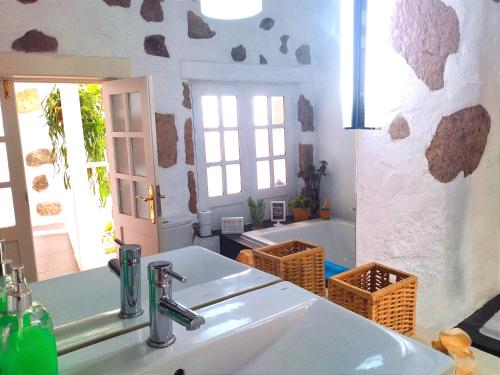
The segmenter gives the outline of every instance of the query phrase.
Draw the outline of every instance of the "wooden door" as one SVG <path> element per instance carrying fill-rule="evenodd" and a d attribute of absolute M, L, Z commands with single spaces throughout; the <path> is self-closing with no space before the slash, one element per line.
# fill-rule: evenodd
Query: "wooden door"
<path fill-rule="evenodd" d="M 0 239 L 5 239 L 7 244 L 7 257 L 12 260 L 13 264 L 24 264 L 27 278 L 30 282 L 37 280 L 37 274 L 27 190 L 25 176 L 24 165 L 16 107 L 14 85 L 9 81 L 2 81 L 0 100 L 1 109 L 0 114 Z"/>
<path fill-rule="evenodd" d="M 159 235 L 158 231 L 159 203 L 160 193 L 156 184 L 155 168 L 154 115 L 150 93 L 152 89 L 150 77 L 140 77 L 130 79 L 118 80 L 106 82 L 102 85 L 103 103 L 105 115 L 107 148 L 113 205 L 113 215 L 116 237 L 127 243 L 136 243 L 142 246 L 143 255 L 150 255 L 159 252 Z"/>

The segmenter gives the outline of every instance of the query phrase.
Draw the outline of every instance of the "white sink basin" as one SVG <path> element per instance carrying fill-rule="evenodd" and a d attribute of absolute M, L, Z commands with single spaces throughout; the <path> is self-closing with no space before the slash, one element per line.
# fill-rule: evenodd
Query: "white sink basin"
<path fill-rule="evenodd" d="M 34 299 L 43 303 L 51 314 L 56 330 L 58 352 L 64 353 L 100 340 L 104 337 L 111 337 L 123 331 L 129 331 L 135 328 L 145 326 L 149 322 L 147 267 L 148 263 L 157 260 L 167 260 L 173 263 L 175 271 L 187 277 L 187 283 L 173 282 L 173 292 L 179 302 L 190 308 L 200 307 L 279 280 L 278 278 L 222 256 L 197 245 L 141 258 L 142 275 L 141 286 L 143 314 L 136 318 L 123 320 L 118 317 L 120 302 L 120 287 L 119 278 L 106 267 L 99 268 L 45 281 L 30 284 Z"/>
<path fill-rule="evenodd" d="M 110 374 L 173 374 L 183 368 L 185 375 L 220 374 L 359 374 L 432 375 L 453 373 L 451 360 L 441 353 L 373 323 L 287 282 L 282 282 L 197 310 L 205 317 L 206 323 L 200 330 L 188 332 L 174 322 L 177 343 L 167 349 L 155 349 L 148 347 L 145 342 L 149 334 L 148 327 L 59 357 L 60 374 Z"/>

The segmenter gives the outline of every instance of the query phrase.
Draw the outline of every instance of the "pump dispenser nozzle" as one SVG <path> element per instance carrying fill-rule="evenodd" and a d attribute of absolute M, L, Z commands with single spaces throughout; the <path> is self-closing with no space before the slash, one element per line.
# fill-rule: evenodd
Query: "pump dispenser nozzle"
<path fill-rule="evenodd" d="M 7 292 L 7 310 L 9 314 L 14 314 L 21 315 L 27 310 L 31 308 L 32 304 L 32 300 L 31 291 L 26 285 L 26 280 L 24 274 L 24 265 L 19 265 L 12 268 L 12 280 L 13 288 Z"/>

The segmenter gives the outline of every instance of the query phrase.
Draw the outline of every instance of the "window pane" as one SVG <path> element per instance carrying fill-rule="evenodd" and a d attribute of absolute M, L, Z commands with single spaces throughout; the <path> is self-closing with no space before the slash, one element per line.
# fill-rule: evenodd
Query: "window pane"
<path fill-rule="evenodd" d="M 145 202 L 142 200 L 137 198 L 135 199 L 136 211 L 136 217 L 139 218 L 148 220 L 150 219 L 150 215 L 149 202 Z M 138 182 L 134 182 L 135 196 L 140 195 L 144 197 L 148 197 L 148 185 L 144 183 Z"/>
<path fill-rule="evenodd" d="M 143 130 L 142 123 L 142 110 L 141 93 L 128 93 L 129 107 L 130 131 L 136 132 L 140 132 Z"/>
<path fill-rule="evenodd" d="M 268 118 L 267 97 L 265 96 L 254 96 L 253 101 L 254 118 L 254 122 L 255 126 L 263 126 L 268 125 Z"/>
<path fill-rule="evenodd" d="M 267 160 L 263 161 L 258 161 L 257 164 L 257 175 L 258 189 L 261 189 L 270 188 L 270 169 L 269 162 L 270 161 Z"/>
<path fill-rule="evenodd" d="M 113 125 L 113 130 L 116 132 L 122 132 L 126 131 L 125 116 L 125 96 L 121 94 L 111 95 L 111 101 Z"/>
<path fill-rule="evenodd" d="M 226 165 L 226 178 L 227 194 L 230 194 L 237 193 L 241 192 L 241 183 L 240 166 L 241 165 L 237 164 Z"/>
<path fill-rule="evenodd" d="M 128 215 L 132 215 L 131 196 L 131 191 L 130 182 L 126 180 L 118 179 L 117 178 L 118 186 L 118 190 L 120 206 L 119 209 L 120 209 L 120 213 Z"/>
<path fill-rule="evenodd" d="M 207 167 L 207 174 L 208 196 L 211 197 L 220 196 L 223 194 L 222 177 L 222 170 L 221 166 Z"/>
<path fill-rule="evenodd" d="M 224 133 L 225 161 L 234 161 L 239 160 L 240 157 L 239 148 L 238 131 L 225 131 Z"/>
<path fill-rule="evenodd" d="M 270 156 L 269 155 L 269 146 L 268 129 L 256 129 L 255 132 L 256 155 L 257 158 L 266 157 Z"/>
<path fill-rule="evenodd" d="M 0 228 L 12 227 L 16 225 L 15 215 L 12 196 L 11 189 L 9 188 L 2 188 L 0 191 L 0 205 L 1 209 L 0 218 Z"/>
<path fill-rule="evenodd" d="M 208 163 L 217 162 L 221 161 L 220 138 L 220 133 L 216 131 L 210 132 L 205 132 L 205 144 L 206 162 Z"/>
<path fill-rule="evenodd" d="M 272 124 L 275 125 L 284 124 L 284 110 L 283 97 L 281 96 L 277 97 L 273 96 L 271 99 L 272 111 Z"/>
<path fill-rule="evenodd" d="M 115 146 L 115 153 L 116 169 L 118 173 L 129 174 L 128 158 L 127 149 L 127 138 L 114 138 Z"/>
<path fill-rule="evenodd" d="M 273 140 L 273 154 L 274 156 L 278 156 L 285 155 L 285 143 L 284 132 L 284 128 L 276 128 L 272 130 Z"/>
<path fill-rule="evenodd" d="M 286 184 L 286 166 L 285 159 L 277 159 L 279 160 L 274 160 L 274 186 L 285 186 Z"/>
<path fill-rule="evenodd" d="M 132 152 L 132 158 L 134 171 L 134 175 L 139 176 L 147 176 L 146 160 L 146 156 L 144 146 L 144 142 L 142 138 L 131 138 Z"/>
<path fill-rule="evenodd" d="M 218 98 L 215 96 L 202 96 L 202 102 L 203 124 L 204 128 L 219 128 Z"/>
<path fill-rule="evenodd" d="M 8 182 L 10 179 L 8 163 L 6 147 L 5 143 L 1 142 L 0 143 L 0 182 Z"/>
<path fill-rule="evenodd" d="M 235 96 L 223 96 L 221 99 L 222 108 L 223 116 L 223 127 L 237 127 L 237 100 Z"/>
<path fill-rule="evenodd" d="M 3 121 L 1 107 L 0 108 L 0 137 L 3 137 L 4 136 L 4 132 Z"/>

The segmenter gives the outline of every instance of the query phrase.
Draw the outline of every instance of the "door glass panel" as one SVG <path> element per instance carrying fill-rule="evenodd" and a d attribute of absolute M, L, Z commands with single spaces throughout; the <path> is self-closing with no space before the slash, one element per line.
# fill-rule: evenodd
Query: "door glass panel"
<path fill-rule="evenodd" d="M 7 157 L 6 144 L 2 142 L 0 142 L 0 182 L 8 182 L 10 179 L 8 161 Z"/>
<path fill-rule="evenodd" d="M 268 125 L 268 118 L 267 97 L 265 96 L 254 96 L 253 101 L 254 122 L 255 126 L 264 126 Z"/>
<path fill-rule="evenodd" d="M 215 96 L 202 96 L 202 102 L 203 124 L 204 128 L 219 128 L 218 98 Z"/>
<path fill-rule="evenodd" d="M 142 98 L 140 93 L 128 93 L 129 107 L 130 131 L 135 132 L 140 132 L 143 130 L 142 121 L 142 104 L 141 100 Z"/>
<path fill-rule="evenodd" d="M 237 127 L 237 103 L 236 96 L 222 96 L 221 101 L 222 106 L 223 122 L 223 126 L 227 128 L 228 127 Z"/>
<path fill-rule="evenodd" d="M 273 141 L 273 152 L 274 156 L 278 156 L 285 155 L 285 146 L 284 129 L 282 128 L 276 128 L 272 130 L 273 137 L 272 135 Z"/>
<path fill-rule="evenodd" d="M 132 156 L 134 175 L 139 176 L 147 176 L 146 160 L 145 159 L 146 155 L 145 153 L 144 142 L 142 138 L 131 138 Z"/>
<path fill-rule="evenodd" d="M 148 220 L 150 219 L 150 215 L 149 202 L 145 202 L 142 200 L 137 198 L 135 199 L 136 209 L 136 217 Z M 134 182 L 135 196 L 140 195 L 144 197 L 148 197 L 148 185 L 144 183 L 138 182 Z"/>
<path fill-rule="evenodd" d="M 258 158 L 264 157 L 268 157 L 269 155 L 269 146 L 268 129 L 257 129 L 256 128 L 255 133 L 256 156 Z"/>
<path fill-rule="evenodd" d="M 221 161 L 220 138 L 220 133 L 216 131 L 209 132 L 205 132 L 205 144 L 206 162 L 208 163 L 217 162 Z"/>
<path fill-rule="evenodd" d="M 208 196 L 211 197 L 220 196 L 223 194 L 222 175 L 222 170 L 221 166 L 207 167 L 207 174 Z"/>
<path fill-rule="evenodd" d="M 0 137 L 3 137 L 4 136 L 4 132 L 3 121 L 1 107 L 0 108 Z"/>
<path fill-rule="evenodd" d="M 125 112 L 125 96 L 121 94 L 117 94 L 115 95 L 111 95 L 112 119 L 113 117 L 113 130 L 116 132 L 122 132 L 126 131 Z"/>
<path fill-rule="evenodd" d="M 279 160 L 274 160 L 274 186 L 285 186 L 286 184 L 286 168 L 285 159 L 277 159 Z"/>
<path fill-rule="evenodd" d="M 127 149 L 127 138 L 114 138 L 115 146 L 116 171 L 119 173 L 129 174 L 128 158 Z"/>
<path fill-rule="evenodd" d="M 274 95 L 271 99 L 272 113 L 272 124 L 275 125 L 279 125 L 284 124 L 284 111 L 283 98 L 282 96 L 276 97 Z"/>
<path fill-rule="evenodd" d="M 118 190 L 120 207 L 120 213 L 128 215 L 132 215 L 131 198 L 131 189 L 130 182 L 126 180 L 117 179 Z"/>
<path fill-rule="evenodd" d="M 263 161 L 257 161 L 257 175 L 258 189 L 261 189 L 270 188 L 270 168 L 268 159 Z"/>
<path fill-rule="evenodd" d="M 16 225 L 15 214 L 13 203 L 12 194 L 11 188 L 2 188 L 0 191 L 0 228 L 12 227 Z"/>
<path fill-rule="evenodd" d="M 241 192 L 241 183 L 240 166 L 241 165 L 237 164 L 226 165 L 226 178 L 227 194 L 232 194 Z"/>
<path fill-rule="evenodd" d="M 224 134 L 225 161 L 234 161 L 239 160 L 240 157 L 239 148 L 238 131 L 225 131 Z"/>

